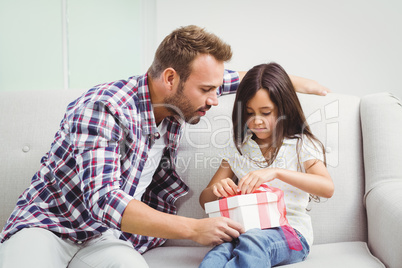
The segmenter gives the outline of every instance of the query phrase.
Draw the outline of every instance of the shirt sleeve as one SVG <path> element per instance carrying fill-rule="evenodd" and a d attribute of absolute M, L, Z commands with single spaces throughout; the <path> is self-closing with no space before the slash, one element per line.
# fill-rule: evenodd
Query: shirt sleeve
<path fill-rule="evenodd" d="M 227 147 L 229 146 L 225 147 L 219 152 L 218 156 L 219 156 L 221 160 L 226 160 L 230 165 L 232 161 L 231 160 L 231 151 L 229 147 Z"/>
<path fill-rule="evenodd" d="M 225 147 L 220 151 L 219 156 L 222 160 L 226 160 L 230 166 L 231 169 L 236 176 L 237 178 L 241 178 L 247 174 L 249 165 L 248 159 L 239 153 L 234 143 L 233 139 L 230 139 L 230 141 L 229 145 Z"/>
<path fill-rule="evenodd" d="M 94 219 L 102 222 L 112 228 L 120 229 L 121 220 L 124 210 L 133 197 L 129 195 L 120 189 L 120 164 L 119 143 L 123 138 L 124 132 L 118 121 L 112 114 L 110 114 L 103 103 L 89 103 L 74 114 L 70 124 L 70 138 L 73 145 L 77 171 L 85 204 Z"/>
<path fill-rule="evenodd" d="M 305 136 L 304 135 L 300 154 L 300 162 L 303 163 L 309 160 L 316 159 L 322 161 L 324 161 L 324 157 L 322 149 L 319 143 L 311 140 Z"/>
<path fill-rule="evenodd" d="M 223 84 L 217 89 L 217 95 L 220 96 L 226 94 L 228 94 L 235 93 L 237 89 L 240 82 L 240 80 L 238 72 L 230 70 L 226 70 L 225 68 L 223 80 Z"/>

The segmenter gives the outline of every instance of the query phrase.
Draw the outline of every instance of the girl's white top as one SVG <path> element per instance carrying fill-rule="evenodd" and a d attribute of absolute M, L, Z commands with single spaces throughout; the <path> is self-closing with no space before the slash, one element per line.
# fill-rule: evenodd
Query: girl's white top
<path fill-rule="evenodd" d="M 243 156 L 238 152 L 232 139 L 229 146 L 224 149 L 222 153 L 222 159 L 225 159 L 230 165 L 237 178 L 240 179 L 248 173 L 263 168 L 270 168 L 275 167 L 289 170 L 305 172 L 303 163 L 308 160 L 315 159 L 323 161 L 323 154 L 321 148 L 314 142 L 310 141 L 304 134 L 299 142 L 301 147 L 299 155 L 301 170 L 298 170 L 297 139 L 284 139 L 283 143 L 274 162 L 268 167 L 266 167 L 266 162 L 258 145 L 252 138 L 250 133 L 245 139 L 242 148 Z M 275 179 L 265 184 L 281 189 L 284 193 L 284 199 L 286 206 L 288 222 L 292 227 L 300 232 L 305 238 L 310 246 L 313 244 L 313 231 L 310 217 L 307 213 L 306 209 L 309 201 L 309 194 L 289 184 L 285 183 L 278 179 Z"/>

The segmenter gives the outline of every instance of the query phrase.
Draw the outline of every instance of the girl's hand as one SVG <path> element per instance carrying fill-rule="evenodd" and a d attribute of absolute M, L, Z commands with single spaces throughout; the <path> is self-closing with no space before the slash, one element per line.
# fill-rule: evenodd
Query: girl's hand
<path fill-rule="evenodd" d="M 264 168 L 266 169 L 262 169 L 250 172 L 247 175 L 240 179 L 238 186 L 239 191 L 243 194 L 248 194 L 253 192 L 261 186 L 261 184 L 274 180 L 277 176 L 277 169 L 275 168 Z"/>
<path fill-rule="evenodd" d="M 238 194 L 237 193 L 238 186 L 234 183 L 232 179 L 228 178 L 225 179 L 223 179 L 216 183 L 212 185 L 212 190 L 215 196 L 220 197 L 226 197 L 230 196 Z"/>

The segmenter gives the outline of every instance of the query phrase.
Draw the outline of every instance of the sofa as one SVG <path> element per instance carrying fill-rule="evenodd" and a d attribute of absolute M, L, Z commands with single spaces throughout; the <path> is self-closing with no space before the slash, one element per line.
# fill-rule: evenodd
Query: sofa
<path fill-rule="evenodd" d="M 335 185 L 335 193 L 331 199 L 322 198 L 319 203 L 311 201 L 308 210 L 312 218 L 314 231 L 314 244 L 307 259 L 303 262 L 286 266 L 291 267 L 402 267 L 402 170 L 399 165 L 402 165 L 402 110 L 401 101 L 387 92 L 360 97 L 331 93 L 324 97 L 312 95 L 298 94 L 308 121 L 313 131 L 324 144 L 327 151 L 327 165 Z M 29 184 L 32 176 L 39 167 L 41 158 L 48 150 L 68 103 L 80 95 L 82 91 L 73 90 L 55 91 L 34 91 L 0 92 L 0 227 L 2 228 L 14 207 L 18 197 Z M 219 165 L 219 152 L 228 142 L 231 125 L 230 115 L 235 95 L 226 95 L 219 98 L 219 105 L 211 109 L 198 125 L 187 125 L 181 142 L 176 166 L 179 174 L 190 188 L 190 192 L 176 202 L 179 215 L 196 218 L 207 217 L 198 202 L 199 194 L 207 184 Z M 192 241 L 182 240 L 168 240 L 163 246 L 146 252 L 144 256 L 150 267 L 197 267 L 210 247 L 201 246 Z"/>

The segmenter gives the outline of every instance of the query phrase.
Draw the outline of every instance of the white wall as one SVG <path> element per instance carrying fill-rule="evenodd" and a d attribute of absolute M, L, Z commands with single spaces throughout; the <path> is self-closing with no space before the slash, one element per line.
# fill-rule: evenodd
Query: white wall
<path fill-rule="evenodd" d="M 207 0 L 199 1 L 177 0 L 156 0 L 156 45 L 168 34 L 177 27 L 190 24 L 200 25 L 219 36 L 232 46 L 235 55 L 227 67 L 236 70 L 246 70 L 259 63 L 275 61 L 281 64 L 289 73 L 315 79 L 335 92 L 361 96 L 376 92 L 389 91 L 402 98 L 402 86 L 400 80 L 402 73 L 402 1 L 398 0 L 279 0 Z"/>
<path fill-rule="evenodd" d="M 0 0 L 0 90 L 13 90 L 17 89 L 24 90 L 43 88 L 63 88 L 62 55 L 62 44 L 61 46 L 62 34 L 61 1 L 43 0 L 34 1 L 28 0 Z"/>
<path fill-rule="evenodd" d="M 232 45 L 234 57 L 227 67 L 236 70 L 246 70 L 259 63 L 275 61 L 283 65 L 289 73 L 315 79 L 335 92 L 361 96 L 382 91 L 390 91 L 402 98 L 402 86 L 399 80 L 402 73 L 402 1 L 398 0 L 239 0 L 204 0 L 200 1 L 180 0 L 36 0 L 0 0 L 0 90 L 24 90 L 78 88 L 88 88 L 96 84 L 144 73 L 152 62 L 154 51 L 162 39 L 177 27 L 190 24 L 197 24 L 216 34 Z"/>
<path fill-rule="evenodd" d="M 118 0 L 114 1 L 106 0 L 0 0 L 0 91 L 25 90 L 57 90 L 75 88 L 87 89 L 97 84 L 127 78 L 138 73 L 144 73 L 142 60 L 143 39 L 149 33 L 143 33 L 142 22 L 144 18 L 142 7 L 146 0 Z"/>
<path fill-rule="evenodd" d="M 141 72 L 141 51 L 142 41 L 140 4 L 140 0 L 120 0 L 116 1 L 104 0 L 66 0 L 67 4 L 68 27 L 69 81 L 69 88 L 89 88 L 98 84 L 127 78 Z"/>

